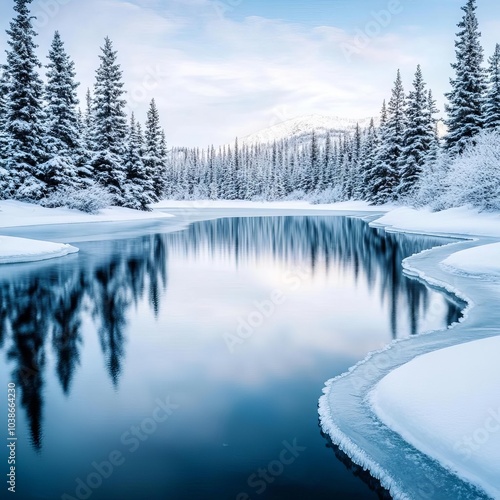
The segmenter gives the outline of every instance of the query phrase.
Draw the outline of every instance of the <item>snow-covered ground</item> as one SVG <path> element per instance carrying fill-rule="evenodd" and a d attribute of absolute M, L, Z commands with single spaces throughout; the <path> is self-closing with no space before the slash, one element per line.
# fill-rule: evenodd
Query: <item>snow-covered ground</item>
<path fill-rule="evenodd" d="M 407 441 L 420 450 L 438 459 L 441 463 L 482 488 L 494 498 L 500 498 L 500 370 L 498 360 L 500 349 L 500 337 L 496 336 L 442 349 L 421 356 L 393 371 L 380 382 L 371 394 L 371 403 L 377 415 L 385 424 L 398 433 Z"/>
<path fill-rule="evenodd" d="M 389 427 L 418 449 L 437 459 L 444 465 L 483 489 L 494 498 L 500 498 L 500 369 L 498 359 L 500 348 L 500 325 L 498 325 L 498 335 L 435 351 L 418 357 L 390 373 L 381 380 L 370 394 L 370 402 L 377 416 Z M 464 250 L 452 254 L 441 263 L 445 270 L 463 276 L 485 280 L 500 278 L 500 242 Z"/>
<path fill-rule="evenodd" d="M 84 213 L 76 210 L 63 208 L 51 209 L 45 208 L 38 205 L 31 204 L 10 200 L 5 201 L 0 201 L 0 228 L 60 224 L 103 222 L 134 221 L 158 219 L 172 217 L 168 214 L 153 212 L 144 212 L 117 207 L 113 207 L 101 210 L 98 214 L 94 215 Z"/>
<path fill-rule="evenodd" d="M 423 209 L 417 210 L 409 208 L 400 208 L 390 211 L 384 216 L 377 220 L 376 224 L 396 230 L 405 231 L 410 231 L 420 233 L 436 233 L 450 235 L 467 235 L 500 237 L 500 213 L 496 212 L 492 213 L 484 212 L 480 212 L 476 209 L 463 207 L 461 208 L 455 208 L 438 212 L 433 212 L 427 209 Z"/>
<path fill-rule="evenodd" d="M 150 221 L 168 219 L 173 216 L 162 212 L 141 212 L 133 210 L 115 207 L 102 210 L 98 215 L 91 215 L 75 210 L 62 208 L 58 209 L 49 209 L 36 205 L 9 200 L 0 202 L 0 232 L 13 228 L 25 227 L 28 231 L 31 227 L 44 226 L 113 222 Z M 39 240 L 2 236 L 0 236 L 0 264 L 36 261 L 59 257 L 79 251 L 75 247 L 62 243 L 55 243 Z"/>
<path fill-rule="evenodd" d="M 78 252 L 78 249 L 70 245 L 58 243 L 54 243 L 14 237 L 0 236 L 0 264 L 18 263 L 45 260 L 64 256 L 69 254 Z"/>
<path fill-rule="evenodd" d="M 455 253 L 442 262 L 442 267 L 453 273 L 489 280 L 500 281 L 500 243 L 495 243 L 471 249 L 465 250 Z"/>

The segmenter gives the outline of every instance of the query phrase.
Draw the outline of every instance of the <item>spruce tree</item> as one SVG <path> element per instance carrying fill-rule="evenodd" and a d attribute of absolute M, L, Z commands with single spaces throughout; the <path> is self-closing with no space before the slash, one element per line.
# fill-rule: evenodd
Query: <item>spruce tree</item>
<path fill-rule="evenodd" d="M 398 196 L 403 197 L 410 195 L 416 190 L 417 184 L 422 174 L 423 170 L 433 139 L 434 131 L 431 123 L 433 111 L 429 111 L 429 95 L 426 90 L 421 68 L 419 64 L 417 69 L 413 83 L 413 88 L 408 97 L 406 112 L 406 126 L 404 136 L 404 144 L 400 160 L 400 182 L 398 190 Z"/>
<path fill-rule="evenodd" d="M 66 52 L 60 34 L 56 32 L 53 39 L 48 58 L 49 60 L 45 93 L 46 145 L 49 159 L 44 165 L 44 179 L 49 189 L 55 189 L 61 186 L 75 186 L 79 185 L 78 164 L 82 167 L 83 147 L 77 107 L 78 106 L 77 89 L 79 84 L 75 80 L 75 73 L 74 64 Z"/>
<path fill-rule="evenodd" d="M 378 162 L 377 164 L 378 136 L 374 120 L 371 119 L 370 124 L 366 132 L 365 139 L 363 144 L 362 159 L 362 171 L 361 175 L 362 183 L 361 195 L 364 200 L 372 200 L 376 194 L 375 185 L 376 187 L 377 171 Z"/>
<path fill-rule="evenodd" d="M 110 39 L 106 38 L 100 57 L 101 63 L 96 73 L 96 80 L 92 105 L 92 131 L 93 155 L 91 164 L 93 168 L 95 180 L 107 188 L 114 195 L 115 203 L 119 205 L 123 203 L 123 196 L 126 174 L 124 166 L 124 160 L 126 148 L 127 126 L 125 110 L 126 102 L 123 98 L 124 94 L 121 69 L 117 61 L 117 53 L 114 49 Z"/>
<path fill-rule="evenodd" d="M 372 183 L 370 187 L 371 195 L 369 200 L 378 203 L 385 203 L 389 201 L 394 200 L 399 182 L 399 163 L 403 149 L 403 141 L 406 128 L 405 121 L 405 96 L 400 71 L 398 70 L 397 76 L 388 107 L 384 101 L 381 116 L 381 123 L 379 131 L 379 144 L 377 153 L 376 164 L 369 174 Z"/>
<path fill-rule="evenodd" d="M 399 169 L 404 147 L 404 138 L 407 130 L 406 115 L 405 110 L 406 102 L 404 90 L 400 71 L 398 70 L 396 79 L 388 107 L 385 142 L 384 146 L 386 150 L 387 175 L 386 182 L 387 191 L 386 195 L 387 197 L 386 201 L 393 199 L 397 196 L 397 190 L 400 180 L 400 173 Z"/>
<path fill-rule="evenodd" d="M 7 191 L 9 183 L 9 178 L 7 169 L 8 147 L 8 135 L 6 130 L 7 118 L 8 79 L 7 74 L 1 66 L 0 69 L 0 147 L 0 199 L 4 197 Z"/>
<path fill-rule="evenodd" d="M 41 64 L 36 55 L 35 33 L 29 8 L 32 0 L 15 0 L 14 10 L 17 14 L 10 24 L 10 28 L 7 32 L 8 38 L 7 62 L 5 67 L 8 80 L 5 119 L 5 128 L 8 143 L 7 148 L 6 168 L 9 172 L 10 179 L 7 195 L 14 196 L 19 199 L 35 200 L 41 198 L 45 192 L 45 187 L 41 166 L 46 159 L 46 153 L 43 143 L 45 135 L 43 115 L 43 85 L 38 72 Z"/>
<path fill-rule="evenodd" d="M 481 131 L 484 123 L 484 105 L 486 86 L 486 74 L 482 66 L 484 57 L 480 39 L 481 35 L 479 31 L 476 13 L 476 0 L 467 0 L 466 4 L 462 9 L 465 13 L 459 25 L 460 30 L 457 34 L 458 39 L 455 43 L 456 49 L 456 62 L 451 64 L 456 74 L 451 81 L 452 91 L 447 94 L 449 103 L 447 107 L 448 115 L 448 134 L 446 140 L 446 144 L 452 155 L 462 153 L 467 144 Z"/>
<path fill-rule="evenodd" d="M 144 146 L 142 133 L 140 125 L 136 123 L 134 114 L 132 114 L 129 128 L 129 132 L 125 157 L 126 183 L 123 205 L 129 208 L 141 210 L 148 210 L 148 205 L 155 201 L 153 185 L 152 179 L 148 177 L 143 159 L 144 151 Z"/>
<path fill-rule="evenodd" d="M 147 119 L 145 129 L 145 151 L 144 162 L 147 174 L 153 183 L 154 189 L 154 196 L 157 201 L 163 197 L 165 189 L 165 174 L 162 153 L 162 132 L 158 109 L 154 99 L 150 102 L 150 106 L 147 115 Z"/>
<path fill-rule="evenodd" d="M 493 55 L 489 60 L 489 85 L 485 107 L 485 127 L 489 129 L 496 129 L 500 128 L 500 44 L 497 44 Z"/>

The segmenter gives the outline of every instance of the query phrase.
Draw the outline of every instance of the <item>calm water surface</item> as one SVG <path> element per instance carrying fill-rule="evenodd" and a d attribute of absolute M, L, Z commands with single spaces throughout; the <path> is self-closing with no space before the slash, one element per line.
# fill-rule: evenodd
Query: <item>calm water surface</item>
<path fill-rule="evenodd" d="M 348 460 L 330 446 L 318 427 L 317 402 L 326 380 L 341 373 L 374 350 L 397 338 L 448 325 L 459 317 L 459 307 L 444 296 L 402 275 L 401 259 L 446 241 L 433 238 L 393 235 L 369 228 L 364 221 L 340 217 L 270 217 L 266 218 L 233 218 L 195 223 L 184 231 L 118 240 L 77 243 L 81 253 L 63 259 L 35 264 L 4 266 L 0 272 L 0 380 L 5 394 L 7 382 L 16 382 L 18 395 L 17 498 L 26 499 L 237 499 L 371 499 L 379 496 L 352 472 Z M 0 402 L 2 414 L 6 413 L 6 396 Z M 7 451 L 0 461 L 6 474 Z"/>

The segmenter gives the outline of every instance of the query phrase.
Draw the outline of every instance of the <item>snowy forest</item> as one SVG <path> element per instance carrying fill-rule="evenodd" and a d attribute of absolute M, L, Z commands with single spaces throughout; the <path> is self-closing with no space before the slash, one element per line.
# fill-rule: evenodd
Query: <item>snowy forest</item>
<path fill-rule="evenodd" d="M 10 26 L 6 61 L 1 67 L 0 94 L 0 196 L 39 203 L 48 207 L 67 206 L 92 212 L 110 204 L 144 210 L 159 199 L 308 200 L 314 203 L 327 203 L 348 200 L 365 200 L 375 204 L 396 203 L 440 209 L 468 204 L 486 210 L 500 209 L 500 44 L 487 60 L 481 42 L 476 0 L 467 0 L 455 43 L 456 57 L 446 111 L 446 135 L 439 135 L 436 102 L 425 81 L 422 68 L 418 65 L 409 93 L 404 90 L 402 74 L 398 71 L 390 99 L 383 103 L 380 118 L 373 118 L 368 128 L 357 127 L 354 133 L 318 135 L 314 130 L 305 138 L 292 137 L 269 144 L 254 144 L 236 140 L 234 144 L 203 149 L 168 148 L 155 100 L 151 102 L 145 125 L 126 115 L 126 93 L 117 54 L 110 39 L 104 40 L 93 90 L 89 90 L 83 111 L 78 100 L 75 66 L 59 34 L 55 33 L 45 68 L 45 84 L 40 75 L 42 65 L 36 53 L 36 37 L 30 13 L 30 0 L 14 0 L 16 15 Z"/>

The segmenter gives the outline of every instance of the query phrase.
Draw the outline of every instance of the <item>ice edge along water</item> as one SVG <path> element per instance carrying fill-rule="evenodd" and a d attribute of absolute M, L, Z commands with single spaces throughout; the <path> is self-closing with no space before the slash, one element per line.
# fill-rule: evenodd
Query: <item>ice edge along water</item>
<path fill-rule="evenodd" d="M 487 303 L 478 308 L 474 299 L 487 284 L 470 276 L 450 275 L 448 268 L 439 264 L 446 258 L 460 250 L 482 246 L 499 239 L 433 232 L 428 234 L 444 237 L 460 238 L 462 240 L 427 250 L 404 260 L 402 264 L 406 274 L 454 296 L 466 304 L 461 321 L 445 329 L 425 333 L 415 337 L 395 341 L 383 349 L 370 354 L 347 372 L 328 381 L 319 402 L 319 412 L 321 427 L 337 446 L 350 457 L 352 461 L 369 471 L 396 500 L 424 498 L 445 499 L 451 500 L 489 498 L 483 490 L 461 478 L 429 456 L 417 450 L 396 433 L 384 425 L 376 415 L 369 402 L 369 395 L 379 381 L 389 373 L 420 355 L 446 347 L 497 335 L 492 325 L 473 326 L 472 315 L 478 316 L 482 309 L 490 307 Z M 374 221 L 371 226 L 382 227 L 387 231 L 424 234 L 424 232 L 394 228 Z M 449 281 L 455 281 L 457 286 L 452 285 Z"/>
<path fill-rule="evenodd" d="M 0 264 L 12 264 L 32 262 L 47 260 L 66 256 L 70 254 L 77 253 L 79 249 L 68 244 L 48 242 L 23 238 L 0 236 Z"/>

